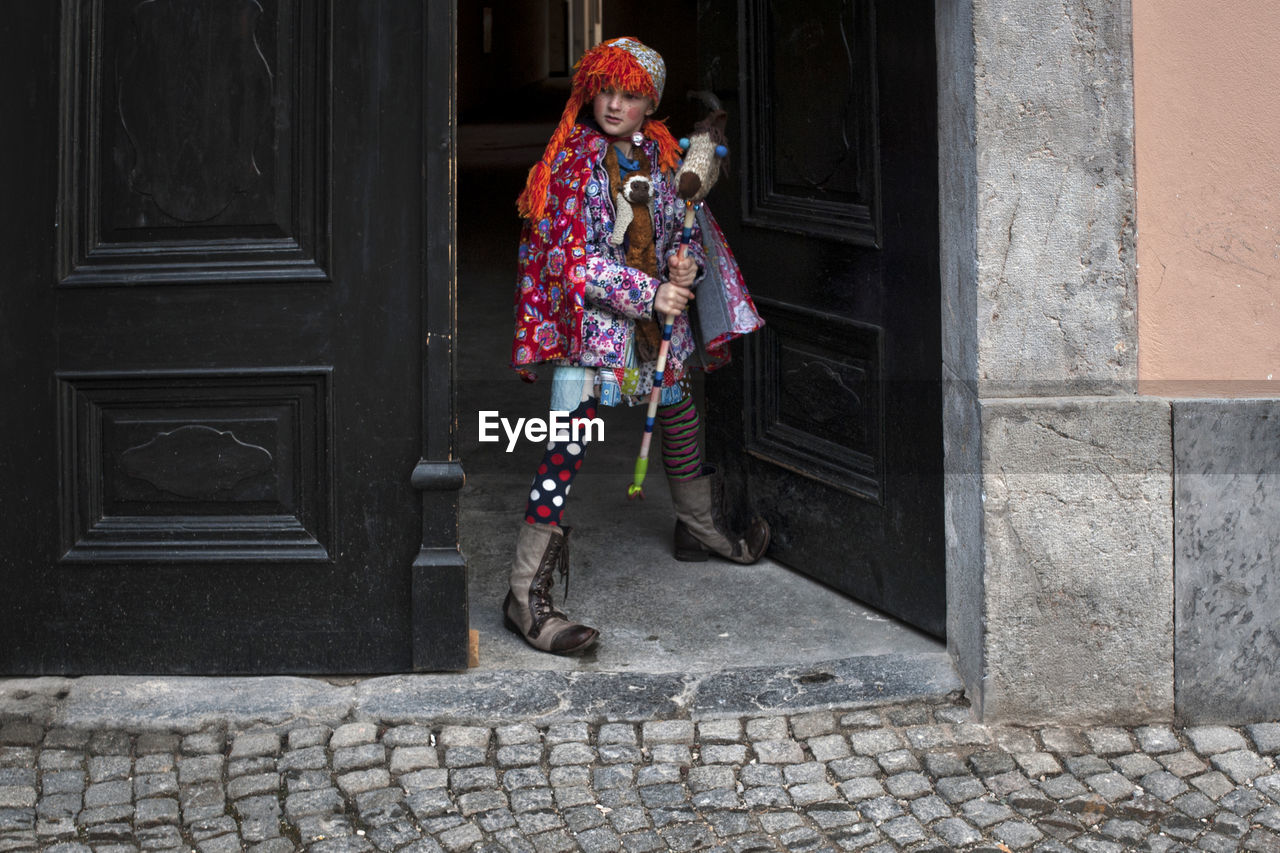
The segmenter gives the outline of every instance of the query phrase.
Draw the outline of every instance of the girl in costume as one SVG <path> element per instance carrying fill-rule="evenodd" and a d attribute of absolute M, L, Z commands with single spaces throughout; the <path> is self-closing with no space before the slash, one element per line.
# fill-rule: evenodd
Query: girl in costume
<path fill-rule="evenodd" d="M 532 168 L 516 206 L 525 222 L 519 251 L 512 364 L 530 378 L 533 365 L 552 364 L 551 411 L 569 411 L 572 419 L 595 418 L 598 405 L 647 403 L 653 384 L 662 315 L 675 316 L 658 409 L 662 457 L 676 513 L 675 556 L 683 560 L 705 560 L 710 552 L 741 563 L 754 563 L 769 545 L 769 526 L 757 516 L 746 531 L 728 531 L 719 513 L 718 475 L 703 466 L 697 440 L 700 422 L 690 391 L 686 369 L 697 364 L 709 370 L 727 361 L 726 341 L 761 325 L 723 236 L 705 212 L 683 257 L 678 252 L 684 209 L 673 178 L 680 156 L 679 145 L 662 122 L 653 119 L 667 75 L 661 55 L 633 38 L 618 38 L 590 49 L 575 68 L 570 98 L 541 160 Z M 583 460 L 585 445 L 570 438 L 551 441 L 533 479 L 503 609 L 507 626 L 538 649 L 560 654 L 579 653 L 597 642 L 598 630 L 575 622 L 554 607 L 550 589 L 557 569 L 567 580 L 569 528 L 560 526 L 566 497 Z M 721 288 L 719 303 L 732 317 L 730 332 L 699 348 L 686 315 L 696 288 Z M 621 205 L 631 222 L 614 230 Z"/>

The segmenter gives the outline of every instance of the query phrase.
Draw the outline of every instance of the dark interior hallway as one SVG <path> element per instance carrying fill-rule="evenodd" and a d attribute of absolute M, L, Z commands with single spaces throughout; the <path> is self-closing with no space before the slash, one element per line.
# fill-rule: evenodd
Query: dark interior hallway
<path fill-rule="evenodd" d="M 701 564 L 676 562 L 671 555 L 672 512 L 660 464 L 651 466 L 644 501 L 629 502 L 625 495 L 643 426 L 643 409 L 604 409 L 605 441 L 592 445 L 566 511 L 565 522 L 574 527 L 570 597 L 564 608 L 572 616 L 602 629 L 597 652 L 585 658 L 560 658 L 534 651 L 502 627 L 500 608 L 527 488 L 543 447 L 522 440 L 510 454 L 503 443 L 478 442 L 478 412 L 497 411 L 505 417 L 547 417 L 549 377 L 533 385 L 522 382 L 508 366 L 512 325 L 512 298 L 519 227 L 513 204 L 527 169 L 538 157 L 553 125 L 537 116 L 522 124 L 464 123 L 459 131 L 458 286 L 460 454 L 468 477 L 462 497 L 461 545 L 469 563 L 471 624 L 480 634 L 481 669 L 575 669 L 626 672 L 708 672 L 726 668 L 811 663 L 865 656 L 946 656 L 944 645 L 768 559 L 749 567 L 716 560 Z M 564 98 L 554 80 L 545 98 L 557 111 Z M 556 583 L 557 604 L 564 590 Z"/>

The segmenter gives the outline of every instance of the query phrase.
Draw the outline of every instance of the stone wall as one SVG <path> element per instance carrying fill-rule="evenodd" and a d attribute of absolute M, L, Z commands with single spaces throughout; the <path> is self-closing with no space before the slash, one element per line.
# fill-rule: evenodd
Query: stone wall
<path fill-rule="evenodd" d="M 1173 403 L 1175 490 L 1175 617 L 1176 703 L 1179 717 L 1189 722 L 1249 722 L 1274 717 L 1280 702 L 1280 584 L 1280 400 L 1198 400 Z"/>
<path fill-rule="evenodd" d="M 1045 396 L 1068 393 L 1122 393 L 1132 391 L 1137 376 L 1132 78 L 1128 0 L 973 0 L 975 46 L 978 227 L 977 335 L 978 373 L 983 397 Z"/>
<path fill-rule="evenodd" d="M 946 413 L 950 646 L 971 698 L 985 719 L 1090 721 L 1167 719 L 1173 713 L 1171 449 L 1169 403 L 1134 396 L 1137 375 L 1131 26 L 1128 0 L 938 0 L 944 338 L 949 384 Z M 965 160 L 969 132 L 974 155 Z"/>
<path fill-rule="evenodd" d="M 984 712 L 987 717 L 1030 721 L 1062 719 L 1080 723 L 1133 723 L 1168 717 L 1173 700 L 1171 492 L 1169 403 L 1149 398 L 1051 398 L 985 401 L 983 421 L 983 481 L 985 502 L 987 618 Z"/>
<path fill-rule="evenodd" d="M 947 643 L 965 684 L 980 682 L 984 617 L 982 582 L 981 434 L 977 387 L 976 307 L 977 303 L 977 157 L 974 121 L 974 56 L 972 6 L 966 2 L 941 2 L 934 4 L 939 76 L 940 267 L 944 324 L 943 331 L 945 498 L 944 515 L 947 561 Z"/>

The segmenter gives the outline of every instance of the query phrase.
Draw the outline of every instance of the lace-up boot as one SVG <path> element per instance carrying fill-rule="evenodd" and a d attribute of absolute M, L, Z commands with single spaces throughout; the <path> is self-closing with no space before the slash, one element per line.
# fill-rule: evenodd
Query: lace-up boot
<path fill-rule="evenodd" d="M 714 468 L 705 467 L 699 477 L 686 480 L 668 480 L 677 518 L 674 533 L 674 555 L 678 561 L 705 561 L 710 553 L 744 564 L 755 563 L 769 546 L 770 529 L 766 521 L 758 515 L 753 519 L 745 532 L 739 533 L 727 529 L 723 504 L 723 480 Z"/>
<path fill-rule="evenodd" d="M 505 626 L 520 635 L 534 648 L 557 654 L 573 654 L 583 651 L 596 642 L 599 633 L 596 629 L 570 621 L 567 616 L 554 607 L 550 589 L 557 571 L 564 580 L 567 597 L 569 562 L 568 539 L 571 528 L 547 524 L 521 523 L 517 543 L 516 554 L 510 577 L 510 588 L 504 603 Z"/>

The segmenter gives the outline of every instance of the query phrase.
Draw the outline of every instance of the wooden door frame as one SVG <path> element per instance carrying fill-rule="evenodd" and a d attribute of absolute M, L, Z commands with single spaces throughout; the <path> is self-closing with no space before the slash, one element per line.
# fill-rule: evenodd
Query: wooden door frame
<path fill-rule="evenodd" d="M 466 669 L 469 620 L 466 560 L 459 547 L 460 492 L 466 478 L 457 452 L 456 335 L 456 90 L 456 0 L 424 0 L 422 109 L 423 199 L 426 237 L 422 267 L 423 333 L 422 337 L 423 395 L 421 458 L 411 473 L 412 485 L 422 493 L 422 546 L 412 565 L 412 666 L 415 671 Z"/>
<path fill-rule="evenodd" d="M 974 73 L 973 0 L 935 0 L 935 46 L 937 71 L 939 174 L 939 269 L 942 292 L 943 419 L 946 609 L 948 650 L 970 696 L 981 695 L 985 614 L 983 568 L 981 417 L 977 386 L 977 195 L 976 98 Z"/>

